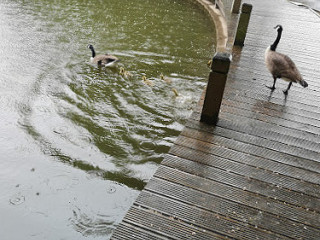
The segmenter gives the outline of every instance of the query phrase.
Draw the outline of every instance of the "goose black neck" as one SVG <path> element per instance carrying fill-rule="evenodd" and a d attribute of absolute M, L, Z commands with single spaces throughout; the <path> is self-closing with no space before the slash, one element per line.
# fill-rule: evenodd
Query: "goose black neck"
<path fill-rule="evenodd" d="M 94 58 L 96 54 L 94 49 L 95 48 L 91 47 L 90 48 L 92 52 L 92 57 Z"/>
<path fill-rule="evenodd" d="M 272 45 L 270 46 L 270 50 L 273 51 L 275 51 L 279 42 L 281 38 L 282 33 L 282 29 L 281 26 L 278 30 L 278 34 L 276 39 Z"/>

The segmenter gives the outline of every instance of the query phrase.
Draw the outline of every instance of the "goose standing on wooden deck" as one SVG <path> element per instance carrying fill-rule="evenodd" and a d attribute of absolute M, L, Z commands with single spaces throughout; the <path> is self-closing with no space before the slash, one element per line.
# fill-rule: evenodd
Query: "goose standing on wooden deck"
<path fill-rule="evenodd" d="M 289 81 L 289 84 L 286 90 L 283 91 L 286 96 L 293 82 L 298 83 L 304 87 L 308 86 L 307 82 L 304 81 L 300 73 L 292 60 L 287 56 L 283 54 L 276 52 L 277 46 L 280 40 L 283 29 L 281 25 L 278 25 L 274 28 L 277 29 L 278 34 L 276 39 L 273 44 L 269 46 L 266 50 L 265 55 L 265 59 L 266 65 L 268 69 L 271 73 L 273 77 L 274 82 L 272 87 L 267 87 L 274 91 L 277 78 L 281 78 L 286 81 Z"/>
<path fill-rule="evenodd" d="M 107 54 L 101 55 L 96 55 L 93 45 L 89 44 L 88 47 L 91 51 L 92 53 L 92 57 L 90 58 L 90 62 L 98 65 L 99 66 L 111 67 L 115 67 L 120 60 L 116 57 L 112 55 Z"/>

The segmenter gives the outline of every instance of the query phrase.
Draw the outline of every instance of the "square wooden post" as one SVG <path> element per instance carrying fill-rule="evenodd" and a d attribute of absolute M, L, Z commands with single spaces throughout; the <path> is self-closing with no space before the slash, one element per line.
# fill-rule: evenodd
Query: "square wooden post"
<path fill-rule="evenodd" d="M 252 9 L 252 6 L 253 5 L 244 3 L 244 4 L 242 5 L 241 12 L 237 28 L 236 36 L 235 38 L 234 45 L 241 46 L 245 45 L 244 44 L 245 39 L 248 27 Z"/>
<path fill-rule="evenodd" d="M 233 0 L 233 2 L 231 10 L 232 13 L 238 14 L 240 9 L 241 4 L 241 0 Z"/>
<path fill-rule="evenodd" d="M 231 61 L 231 55 L 228 53 L 221 53 L 219 52 L 214 55 L 212 62 L 211 69 L 207 86 L 206 93 L 205 97 L 200 121 L 208 124 L 215 125 L 217 123 L 224 90 Z"/>

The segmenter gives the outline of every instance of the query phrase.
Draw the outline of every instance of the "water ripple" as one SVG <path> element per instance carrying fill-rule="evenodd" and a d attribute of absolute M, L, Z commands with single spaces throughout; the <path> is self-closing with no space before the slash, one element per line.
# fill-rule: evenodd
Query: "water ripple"
<path fill-rule="evenodd" d="M 16 194 L 10 198 L 9 202 L 13 205 L 19 205 L 25 202 L 25 196 L 20 193 L 18 193 Z"/>
<path fill-rule="evenodd" d="M 79 208 L 75 208 L 73 211 L 73 217 L 69 220 L 74 227 L 76 231 L 80 232 L 83 236 L 107 236 L 111 234 L 114 229 L 114 223 L 110 218 L 109 216 L 99 215 L 92 215 L 90 216 L 82 212 Z"/>
<path fill-rule="evenodd" d="M 4 197 L 6 204 L 15 206 L 16 214 L 27 217 L 34 226 L 55 231 L 51 226 L 59 226 L 59 239 L 65 233 L 68 239 L 108 238 L 112 230 L 125 213 L 128 207 L 156 170 L 162 159 L 179 134 L 203 90 L 209 70 L 206 64 L 211 57 L 214 40 L 212 23 L 189 1 L 124 0 L 120 5 L 118 0 L 111 0 L 106 4 L 101 4 L 101 0 L 80 1 L 76 0 L 54 1 L 12 0 L 0 2 L 0 31 L 1 35 L 0 52 L 3 59 L 0 63 L 1 85 L 0 93 L 1 113 L 0 121 L 2 126 L 0 140 L 5 147 L 5 155 L 13 159 L 4 163 L 4 182 L 29 183 L 32 189 L 37 189 L 36 198 L 29 198 L 26 205 L 26 196 L 21 193 Z M 131 74 L 122 76 L 117 69 L 106 69 L 89 64 L 90 52 L 87 47 L 88 43 L 94 44 L 98 54 L 109 52 L 122 58 L 119 65 Z M 49 198 L 55 208 L 63 209 L 60 214 L 53 211 L 45 221 L 34 214 L 32 219 L 27 213 L 32 207 L 32 212 L 42 213 L 41 205 L 45 206 Z M 27 239 L 43 239 L 47 236 L 33 232 L 28 234 L 20 233 Z M 78 205 L 70 210 L 70 199 L 82 198 L 83 202 L 77 201 Z M 37 169 L 32 179 L 26 173 L 33 168 Z M 143 76 L 153 83 L 149 86 L 142 81 Z M 0 184 L 3 192 L 7 192 L 8 184 Z M 10 236 L 15 233 L 14 226 L 6 234 Z M 99 215 L 101 209 L 107 210 L 106 215 Z M 160 76 L 165 76 L 171 81 L 165 81 Z M 45 182 L 44 189 L 38 188 Z M 173 88 L 178 92 L 178 96 L 173 92 Z M 89 188 L 84 186 L 94 182 Z M 103 194 L 96 197 L 95 193 Z"/>

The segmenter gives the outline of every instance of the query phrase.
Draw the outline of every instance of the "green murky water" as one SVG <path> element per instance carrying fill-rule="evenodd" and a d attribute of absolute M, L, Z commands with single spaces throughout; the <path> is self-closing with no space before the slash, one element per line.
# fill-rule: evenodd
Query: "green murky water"
<path fill-rule="evenodd" d="M 161 160 L 183 128 L 183 124 L 198 100 L 208 76 L 207 60 L 213 55 L 214 28 L 208 18 L 198 7 L 187 1 L 163 0 L 159 1 L 141 0 L 61 0 L 51 1 L 29 0 L 2 0 L 0 4 L 0 164 L 0 231 L 2 240 L 36 239 L 107 239 L 156 169 Z M 121 76 L 118 69 L 105 69 L 89 64 L 90 51 L 86 48 L 89 42 L 95 46 L 97 53 L 112 53 L 121 59 L 120 66 L 131 72 L 131 76 Z M 143 76 L 152 81 L 153 87 L 142 82 Z M 170 84 L 159 77 L 162 73 Z M 176 98 L 173 88 L 180 94 Z"/>

